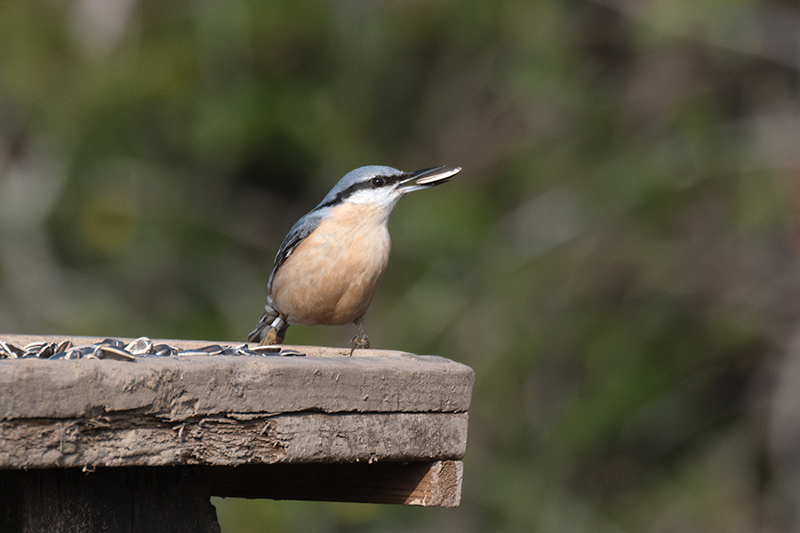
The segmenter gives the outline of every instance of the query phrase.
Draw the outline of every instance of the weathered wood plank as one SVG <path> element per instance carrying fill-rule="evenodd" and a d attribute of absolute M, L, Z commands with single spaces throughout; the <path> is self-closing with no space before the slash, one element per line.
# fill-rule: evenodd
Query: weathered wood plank
<path fill-rule="evenodd" d="M 261 414 L 248 415 L 242 420 L 219 416 L 187 419 L 179 423 L 144 415 L 121 414 L 73 419 L 26 419 L 0 420 L 0 468 L 100 467 L 189 465 L 193 464 L 230 466 L 267 463 L 390 461 L 424 461 L 462 458 L 465 454 L 468 418 L 466 413 L 342 413 L 338 414 L 305 413 L 277 415 Z"/>
<path fill-rule="evenodd" d="M 164 416 L 173 421 L 214 414 L 317 411 L 326 412 L 467 412 L 475 374 L 466 366 L 437 356 L 421 356 L 381 350 L 357 350 L 353 357 L 341 356 L 340 349 L 293 346 L 308 357 L 234 357 L 214 356 L 143 358 L 134 363 L 105 360 L 0 360 L 0 418 L 73 418 L 117 412 Z M 25 340 L 46 338 L 0 335 L 1 339 L 22 344 Z M 91 342 L 98 339 L 80 338 L 75 342 Z M 189 341 L 165 341 L 187 345 Z"/>
<path fill-rule="evenodd" d="M 225 467 L 209 467 L 207 471 L 211 496 L 328 501 L 340 501 L 446 507 L 459 506 L 464 465 L 459 461 L 436 461 L 415 463 L 389 463 L 274 465 L 251 465 L 233 468 Z"/>

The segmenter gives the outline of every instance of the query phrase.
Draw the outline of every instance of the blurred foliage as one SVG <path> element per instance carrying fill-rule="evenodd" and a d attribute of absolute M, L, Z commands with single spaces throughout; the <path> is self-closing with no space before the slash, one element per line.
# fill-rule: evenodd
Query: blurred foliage
<path fill-rule="evenodd" d="M 259 317 L 273 256 L 285 233 L 347 171 L 366 164 L 384 164 L 409 170 L 447 163 L 465 168 L 449 185 L 402 200 L 391 220 L 393 258 L 366 321 L 374 346 L 437 354 L 470 364 L 477 373 L 461 507 L 454 510 L 214 499 L 224 531 L 683 531 L 790 531 L 800 524 L 789 510 L 795 503 L 774 481 L 778 461 L 770 458 L 771 374 L 797 323 L 796 214 L 800 11 L 786 2 L 761 0 L 642 2 L 541 0 L 390 2 L 77 0 L 0 2 L 0 332 L 242 340 Z M 353 328 L 296 327 L 290 328 L 287 343 L 347 345 Z"/>

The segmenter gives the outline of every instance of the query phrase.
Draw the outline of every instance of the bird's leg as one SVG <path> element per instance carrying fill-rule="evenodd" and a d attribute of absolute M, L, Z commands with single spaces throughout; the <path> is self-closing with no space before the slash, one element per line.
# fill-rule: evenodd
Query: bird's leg
<path fill-rule="evenodd" d="M 355 336 L 351 340 L 351 348 L 350 355 L 352 356 L 353 351 L 357 348 L 360 349 L 367 349 L 370 347 L 370 343 L 368 337 L 365 332 L 363 325 L 364 317 L 362 316 L 355 320 L 354 323 L 359 329 L 359 334 Z"/>
<path fill-rule="evenodd" d="M 258 345 L 273 345 L 280 344 L 283 342 L 288 325 L 281 317 L 277 317 L 271 324 L 268 331 L 264 336 Z"/>

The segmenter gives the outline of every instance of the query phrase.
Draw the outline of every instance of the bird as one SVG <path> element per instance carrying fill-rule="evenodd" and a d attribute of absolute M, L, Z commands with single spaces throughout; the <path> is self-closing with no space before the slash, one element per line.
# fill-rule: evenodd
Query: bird
<path fill-rule="evenodd" d="M 441 185 L 461 171 L 460 167 L 438 166 L 407 173 L 388 166 L 371 165 L 358 168 L 344 175 L 315 208 L 299 219 L 291 228 L 278 250 L 267 284 L 267 303 L 256 327 L 248 336 L 248 341 L 265 345 L 282 344 L 289 325 L 343 325 L 354 323 L 359 332 L 351 341 L 351 350 L 369 348 L 370 342 L 364 330 L 364 319 L 388 262 L 391 244 L 388 228 L 388 219 L 397 202 L 408 193 Z"/>

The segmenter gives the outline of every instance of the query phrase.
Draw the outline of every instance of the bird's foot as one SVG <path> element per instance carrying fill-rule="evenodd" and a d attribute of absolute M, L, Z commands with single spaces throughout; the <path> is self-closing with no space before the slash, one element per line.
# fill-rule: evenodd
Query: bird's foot
<path fill-rule="evenodd" d="M 272 345 L 281 344 L 283 339 L 279 338 L 278 331 L 274 326 L 271 326 L 258 345 Z"/>
<path fill-rule="evenodd" d="M 351 340 L 351 347 L 350 355 L 351 357 L 355 349 L 367 349 L 371 346 L 369 340 L 365 332 L 355 336 Z"/>

